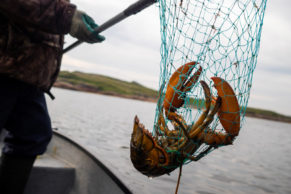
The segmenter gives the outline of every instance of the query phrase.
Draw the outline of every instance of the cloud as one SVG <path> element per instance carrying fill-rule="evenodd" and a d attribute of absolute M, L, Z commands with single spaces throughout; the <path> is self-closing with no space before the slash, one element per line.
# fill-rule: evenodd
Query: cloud
<path fill-rule="evenodd" d="M 291 66 L 289 57 L 290 53 L 291 45 L 290 47 L 291 41 L 291 37 L 290 35 L 291 31 L 291 27 L 290 23 L 287 19 L 280 15 L 270 15 L 266 14 L 261 41 L 261 47 L 260 54 L 258 62 L 259 65 L 262 65 L 262 68 L 271 70 L 280 71 L 281 68 L 281 73 L 287 72 L 291 74 Z"/>
<path fill-rule="evenodd" d="M 289 103 L 291 94 L 291 74 L 283 74 L 275 72 L 261 70 L 257 72 L 254 72 L 253 83 L 253 88 L 252 88 L 249 102 L 249 106 L 263 109 L 267 109 L 284 114 L 291 116 L 291 104 Z"/>

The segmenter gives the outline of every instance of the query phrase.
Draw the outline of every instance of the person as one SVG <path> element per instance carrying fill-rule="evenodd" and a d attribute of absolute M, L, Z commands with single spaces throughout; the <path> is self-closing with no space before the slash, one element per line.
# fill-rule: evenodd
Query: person
<path fill-rule="evenodd" d="M 51 123 L 46 104 L 44 93 L 48 93 L 51 96 L 50 90 L 58 76 L 60 69 L 64 39 L 64 35 L 68 34 L 82 41 L 90 43 L 102 42 L 105 38 L 94 32 L 94 28 L 98 27 L 94 20 L 84 12 L 77 9 L 76 5 L 72 4 L 66 0 L 2 0 L 0 4 L 0 130 L 4 129 L 9 133 L 5 136 L 0 165 L 0 193 L 11 194 L 19 194 L 23 193 L 32 167 L 37 155 L 43 154 L 52 136 L 52 132 Z"/>

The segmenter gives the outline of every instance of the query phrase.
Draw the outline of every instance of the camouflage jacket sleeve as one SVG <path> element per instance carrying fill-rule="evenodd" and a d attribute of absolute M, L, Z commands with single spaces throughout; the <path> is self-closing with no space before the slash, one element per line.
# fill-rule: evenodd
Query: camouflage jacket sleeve
<path fill-rule="evenodd" d="M 70 3 L 66 0 L 1 0 L 0 7 L 0 12 L 13 22 L 20 24 L 29 26 L 42 31 L 55 34 L 65 34 L 69 32 L 73 15 L 76 8 L 76 6 Z"/>

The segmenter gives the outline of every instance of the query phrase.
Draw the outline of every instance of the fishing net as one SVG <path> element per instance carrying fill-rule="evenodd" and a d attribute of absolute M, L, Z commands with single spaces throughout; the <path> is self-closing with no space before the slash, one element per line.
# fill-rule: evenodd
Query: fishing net
<path fill-rule="evenodd" d="M 195 61 L 200 64 L 195 66 L 192 74 L 198 70 L 200 65 L 203 69 L 199 80 L 203 80 L 210 86 L 212 95 L 216 96 L 218 92 L 214 89 L 212 80 L 210 78 L 214 76 L 220 77 L 227 81 L 233 89 L 239 102 L 240 110 L 240 120 L 243 122 L 252 84 L 253 73 L 256 66 L 260 43 L 260 39 L 265 9 L 267 0 L 159 0 L 161 40 L 162 38 L 161 51 L 160 78 L 159 84 L 160 88 L 159 101 L 157 105 L 154 128 L 159 130 L 158 123 L 159 114 L 162 110 L 163 101 L 168 83 L 171 76 L 180 66 L 191 61 Z M 181 108 L 177 109 L 177 113 L 183 117 L 188 125 L 195 123 L 204 108 L 204 92 L 198 81 L 186 95 L 184 104 Z M 216 114 L 214 121 L 209 126 L 212 130 L 219 129 L 223 129 Z M 205 151 L 210 147 L 203 145 L 192 155 L 197 156 L 200 154 L 206 155 Z M 182 132 L 175 138 L 180 138 L 184 135 Z M 170 121 L 166 119 L 168 127 L 171 127 Z M 153 130 L 153 134 L 156 135 L 157 131 Z M 160 135 L 165 135 L 161 130 Z M 178 93 L 182 91 L 175 91 Z M 169 152 L 173 150 L 166 150 Z"/>

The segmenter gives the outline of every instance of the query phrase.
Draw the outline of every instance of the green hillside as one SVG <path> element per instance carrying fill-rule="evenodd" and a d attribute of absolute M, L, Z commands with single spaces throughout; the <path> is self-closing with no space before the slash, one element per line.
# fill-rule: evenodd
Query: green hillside
<path fill-rule="evenodd" d="M 81 91 L 97 93 L 116 96 L 149 101 L 157 101 L 158 95 L 158 91 L 143 86 L 136 82 L 128 82 L 117 79 L 111 77 L 95 74 L 91 74 L 79 72 L 75 72 L 61 71 L 58 79 L 54 86 L 69 89 Z M 267 110 L 252 108 L 246 108 L 246 114 L 247 116 L 273 120 L 291 123 L 291 117 Z M 195 106 L 195 108 L 204 108 L 204 100 L 199 100 Z"/>
<path fill-rule="evenodd" d="M 136 82 L 128 82 L 113 78 L 106 76 L 95 74 L 91 74 L 79 72 L 75 72 L 61 71 L 56 84 L 54 85 L 57 87 L 62 87 L 70 89 L 83 90 L 81 91 L 95 92 L 112 95 L 118 95 L 126 97 L 157 99 L 157 93 L 155 90 L 147 88 L 143 86 Z"/>
<path fill-rule="evenodd" d="M 284 115 L 277 113 L 276 112 L 267 110 L 254 108 L 248 107 L 246 110 L 246 114 L 247 116 L 260 118 L 274 120 L 285 122 L 291 123 L 291 117 L 289 116 Z"/>

